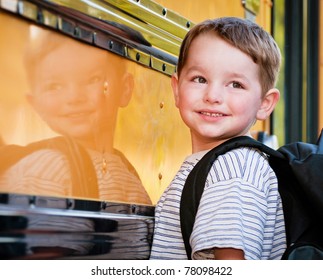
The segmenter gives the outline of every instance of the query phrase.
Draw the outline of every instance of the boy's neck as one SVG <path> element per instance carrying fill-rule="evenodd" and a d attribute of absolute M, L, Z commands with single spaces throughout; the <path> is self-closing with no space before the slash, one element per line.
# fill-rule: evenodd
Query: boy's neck
<path fill-rule="evenodd" d="M 103 141 L 96 141 L 92 139 L 77 139 L 77 142 L 82 145 L 85 149 L 88 149 L 97 151 L 101 153 L 112 153 L 113 151 L 113 143 L 111 140 Z"/>

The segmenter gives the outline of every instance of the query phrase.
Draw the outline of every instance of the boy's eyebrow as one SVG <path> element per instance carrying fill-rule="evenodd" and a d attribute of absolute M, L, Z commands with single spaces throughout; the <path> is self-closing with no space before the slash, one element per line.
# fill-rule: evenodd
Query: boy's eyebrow
<path fill-rule="evenodd" d="M 228 77 L 233 80 L 238 79 L 238 80 L 244 82 L 242 83 L 249 84 L 253 82 L 245 75 L 243 73 L 231 72 L 232 73 L 228 73 Z"/>
<path fill-rule="evenodd" d="M 234 72 L 230 72 L 229 71 L 228 76 L 236 77 L 234 78 L 240 78 L 245 80 L 249 80 L 246 75 L 245 75 L 242 73 Z"/>
<path fill-rule="evenodd" d="M 202 71 L 204 69 L 203 65 L 199 66 L 201 65 L 192 65 L 192 66 L 185 68 L 187 69 L 186 72 L 197 71 Z"/>

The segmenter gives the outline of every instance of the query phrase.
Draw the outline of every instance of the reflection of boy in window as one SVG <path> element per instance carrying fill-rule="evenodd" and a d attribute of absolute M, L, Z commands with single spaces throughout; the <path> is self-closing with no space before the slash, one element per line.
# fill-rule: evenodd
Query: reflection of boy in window
<path fill-rule="evenodd" d="M 133 203 L 151 204 L 150 200 L 134 170 L 129 169 L 129 163 L 122 154 L 113 148 L 113 139 L 118 110 L 118 108 L 126 106 L 130 100 L 133 86 L 132 76 L 126 71 L 125 60 L 104 50 L 87 45 L 61 35 L 32 26 L 30 40 L 26 53 L 26 59 L 27 75 L 31 91 L 27 95 L 28 100 L 35 110 L 51 129 L 59 134 L 73 139 L 79 144 L 86 149 L 93 163 L 96 172 L 99 189 L 97 197 L 89 197 L 105 200 Z M 72 196 L 71 178 L 66 157 L 55 149 L 44 149 L 35 152 L 24 158 L 10 168 L 0 180 L 0 188 L 9 192 L 66 196 Z"/>

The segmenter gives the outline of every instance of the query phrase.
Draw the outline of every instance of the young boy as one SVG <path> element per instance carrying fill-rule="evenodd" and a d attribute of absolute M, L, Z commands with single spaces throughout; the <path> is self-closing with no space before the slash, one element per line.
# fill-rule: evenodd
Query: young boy
<path fill-rule="evenodd" d="M 30 26 L 30 39 L 26 48 L 25 57 L 25 62 L 30 91 L 27 95 L 28 101 L 46 124 L 56 133 L 72 139 L 84 148 L 89 155 L 95 170 L 99 190 L 87 190 L 88 197 L 79 190 L 73 190 L 71 176 L 66 156 L 55 148 L 55 142 L 49 142 L 49 147 L 32 153 L 22 159 L 3 173 L 0 165 L 0 192 L 70 197 L 81 196 L 81 198 L 96 199 L 128 203 L 151 204 L 150 198 L 136 173 L 125 157 L 120 152 L 115 150 L 113 144 L 116 123 L 119 108 L 127 106 L 131 97 L 133 85 L 132 77 L 128 71 L 123 59 L 105 50 L 88 45 L 49 30 L 35 26 Z M 82 157 L 76 154 L 77 162 Z"/>
<path fill-rule="evenodd" d="M 177 174 L 158 202 L 156 209 L 156 220 L 151 259 L 187 259 L 181 232 L 179 211 L 181 194 L 186 178 L 194 166 L 207 151 L 233 137 L 245 135 L 251 137 L 250 129 L 257 120 L 265 120 L 272 112 L 279 98 L 279 91 L 274 88 L 279 70 L 281 57 L 279 49 L 272 37 L 259 26 L 249 21 L 237 18 L 228 17 L 212 20 L 207 20 L 197 25 L 188 32 L 182 44 L 179 57 L 177 72 L 171 79 L 176 104 L 183 120 L 190 130 L 193 154 L 186 158 Z M 253 148 L 239 148 L 220 156 L 214 163 L 208 176 L 190 240 L 192 251 L 192 259 L 280 259 L 286 246 L 282 205 L 278 190 L 277 179 L 264 154 Z"/>

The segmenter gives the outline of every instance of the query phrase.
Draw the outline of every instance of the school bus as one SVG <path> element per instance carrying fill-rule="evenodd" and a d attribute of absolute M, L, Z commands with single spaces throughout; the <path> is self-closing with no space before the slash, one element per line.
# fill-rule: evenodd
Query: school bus
<path fill-rule="evenodd" d="M 323 38 L 321 28 L 323 24 L 323 0 L 228 0 L 173 1 L 164 0 L 0 0 L 1 47 L 0 58 L 1 71 L 0 80 L 0 145 L 1 149 L 0 178 L 0 259 L 149 259 L 154 222 L 154 208 L 159 198 L 172 179 L 184 158 L 192 152 L 189 132 L 181 120 L 175 104 L 170 84 L 171 75 L 175 72 L 180 45 L 185 35 L 196 23 L 208 18 L 231 16 L 246 18 L 256 22 L 272 34 L 281 48 L 283 60 L 278 86 L 282 99 L 270 120 L 256 123 L 252 130 L 256 138 L 260 131 L 274 137 L 274 146 L 293 141 L 314 142 L 323 126 Z M 79 138 L 86 148 L 73 142 L 73 137 Z"/>

